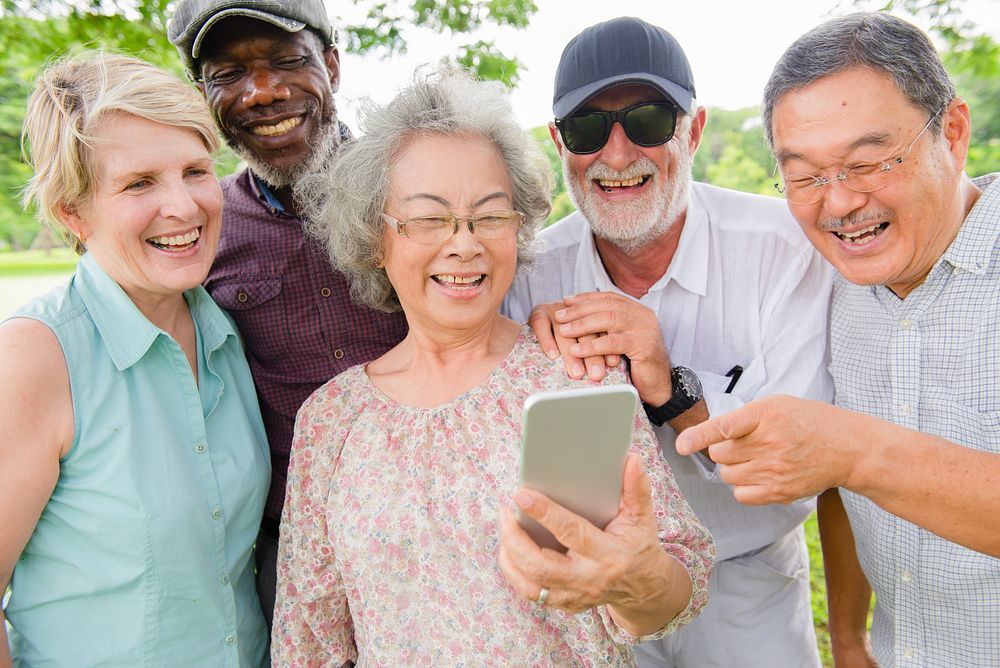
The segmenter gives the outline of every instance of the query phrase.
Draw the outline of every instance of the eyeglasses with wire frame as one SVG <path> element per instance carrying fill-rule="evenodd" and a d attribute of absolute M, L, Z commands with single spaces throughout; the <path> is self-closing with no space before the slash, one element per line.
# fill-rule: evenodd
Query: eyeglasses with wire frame
<path fill-rule="evenodd" d="M 945 108 L 942 108 L 931 117 L 903 152 L 896 156 L 882 161 L 849 163 L 831 178 L 824 175 L 818 176 L 807 174 L 791 174 L 784 178 L 777 164 L 772 175 L 774 188 L 785 196 L 787 200 L 793 203 L 806 205 L 818 202 L 825 193 L 824 187 L 838 180 L 847 188 L 858 193 L 871 193 L 884 188 L 889 184 L 893 168 L 901 164 L 920 138 Z"/>
<path fill-rule="evenodd" d="M 468 217 L 458 216 L 451 213 L 435 215 L 421 216 L 400 220 L 386 213 L 382 213 L 383 220 L 395 227 L 398 233 L 417 243 L 429 245 L 441 244 L 458 232 L 460 223 L 466 223 L 470 233 L 482 240 L 495 240 L 513 238 L 519 230 L 524 218 L 523 213 L 513 210 L 498 210 L 479 213 Z"/>

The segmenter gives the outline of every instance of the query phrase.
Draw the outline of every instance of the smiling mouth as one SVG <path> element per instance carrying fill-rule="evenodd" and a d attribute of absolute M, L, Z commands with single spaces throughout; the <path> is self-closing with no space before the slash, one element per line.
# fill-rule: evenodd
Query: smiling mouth
<path fill-rule="evenodd" d="M 202 228 L 198 227 L 185 234 L 181 235 L 153 237 L 146 240 L 149 244 L 160 250 L 174 252 L 186 250 L 191 248 L 196 244 L 200 237 Z"/>
<path fill-rule="evenodd" d="M 854 245 L 864 245 L 871 242 L 885 230 L 889 224 L 888 222 L 883 222 L 853 232 L 847 233 L 834 231 L 833 233 L 841 240 Z"/>
<path fill-rule="evenodd" d="M 434 281 L 444 286 L 455 288 L 468 289 L 476 287 L 481 284 L 485 277 L 485 273 L 474 276 L 463 277 L 443 274 L 439 274 L 431 276 Z"/>
<path fill-rule="evenodd" d="M 293 117 L 282 121 L 276 124 L 254 126 L 249 130 L 253 135 L 260 136 L 279 136 L 285 134 L 302 123 L 302 117 Z"/>
<path fill-rule="evenodd" d="M 595 179 L 596 185 L 607 193 L 611 193 L 617 191 L 640 187 L 645 184 L 651 176 L 649 173 L 645 175 L 638 176 L 627 179 L 616 180 L 606 179 Z"/>

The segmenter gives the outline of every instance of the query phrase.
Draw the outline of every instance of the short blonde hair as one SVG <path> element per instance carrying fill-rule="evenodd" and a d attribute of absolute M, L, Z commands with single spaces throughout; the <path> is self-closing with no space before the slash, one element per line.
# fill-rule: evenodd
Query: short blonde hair
<path fill-rule="evenodd" d="M 220 147 L 213 120 L 203 98 L 196 89 L 168 72 L 139 59 L 105 52 L 92 52 L 62 60 L 48 68 L 39 76 L 36 87 L 29 99 L 21 139 L 22 154 L 35 173 L 21 194 L 24 207 L 36 205 L 39 219 L 49 224 L 72 244 L 78 254 L 84 253 L 84 246 L 64 225 L 59 214 L 60 206 L 78 206 L 92 195 L 96 176 L 94 154 L 96 129 L 110 115 L 116 113 L 129 114 L 169 126 L 188 129 L 198 135 L 210 153 Z"/>

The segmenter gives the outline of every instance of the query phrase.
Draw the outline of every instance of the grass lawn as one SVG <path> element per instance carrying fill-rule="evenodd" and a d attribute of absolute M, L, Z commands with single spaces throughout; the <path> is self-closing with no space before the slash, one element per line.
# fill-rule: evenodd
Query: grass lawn
<path fill-rule="evenodd" d="M 0 321 L 13 313 L 16 309 L 33 298 L 65 282 L 76 266 L 77 257 L 70 249 L 55 249 L 46 251 L 0 252 Z"/>
<path fill-rule="evenodd" d="M 812 513 L 805 524 L 805 532 L 810 562 L 811 597 L 813 618 L 821 660 L 824 667 L 833 667 L 833 661 L 827 629 L 828 617 L 823 562 L 816 514 Z"/>
<path fill-rule="evenodd" d="M 74 270 L 78 258 L 72 250 L 67 248 L 57 248 L 59 249 L 10 252 L 0 252 L 0 277 L 20 277 L 59 273 L 68 274 Z"/>

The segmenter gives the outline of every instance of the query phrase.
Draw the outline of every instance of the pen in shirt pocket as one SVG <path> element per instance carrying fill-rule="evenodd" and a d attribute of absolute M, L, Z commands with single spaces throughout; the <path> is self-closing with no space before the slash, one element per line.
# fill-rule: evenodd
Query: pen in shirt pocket
<path fill-rule="evenodd" d="M 728 394 L 732 392 L 743 372 L 743 367 L 739 365 L 734 365 L 725 375 L 731 379 L 727 387 L 724 392 Z"/>

